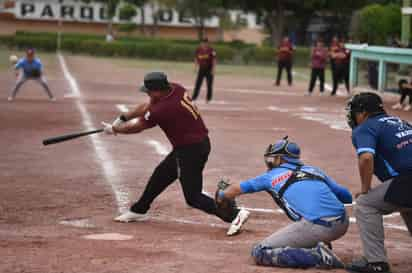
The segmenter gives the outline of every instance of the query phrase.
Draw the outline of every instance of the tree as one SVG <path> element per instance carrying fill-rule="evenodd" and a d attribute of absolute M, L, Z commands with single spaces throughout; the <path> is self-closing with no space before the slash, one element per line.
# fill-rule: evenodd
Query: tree
<path fill-rule="evenodd" d="M 195 23 L 197 27 L 198 31 L 198 37 L 201 41 L 205 35 L 205 21 L 214 15 L 217 15 L 218 10 L 224 5 L 224 0 L 210 0 L 206 1 L 202 0 L 162 0 L 158 2 L 160 2 L 170 7 L 176 8 L 180 12 L 186 15 L 191 16 L 195 19 Z"/>
<path fill-rule="evenodd" d="M 106 8 L 106 15 L 108 20 L 107 33 L 110 34 L 113 32 L 113 19 L 116 15 L 116 13 L 120 4 L 121 4 L 122 0 L 82 0 L 82 2 L 90 3 L 91 2 L 98 2 L 104 4 Z M 123 0 L 123 2 L 124 2 L 135 7 L 141 7 L 142 17 L 142 29 L 144 26 L 144 11 L 143 7 L 145 3 L 148 0 Z"/>
<path fill-rule="evenodd" d="M 376 2 L 369 0 L 348 0 L 342 1 L 320 0 L 307 0 L 303 1 L 299 0 L 256 0 L 252 1 L 244 0 L 240 0 L 239 3 L 241 8 L 248 11 L 252 11 L 263 15 L 263 22 L 270 35 L 270 39 L 273 45 L 278 45 L 283 35 L 291 14 L 293 18 L 301 21 L 307 24 L 310 17 L 317 13 L 332 13 L 342 20 L 342 25 L 346 24 L 349 20 L 352 13 L 370 2 Z"/>
<path fill-rule="evenodd" d="M 353 30 L 358 39 L 362 41 L 374 44 L 385 44 L 388 38 L 395 35 L 399 36 L 401 29 L 401 10 L 399 5 L 395 4 L 383 5 L 377 4 L 373 4 L 367 6 L 360 10 L 358 20 L 357 29 Z"/>
<path fill-rule="evenodd" d="M 130 4 L 126 4 L 119 8 L 119 19 L 125 21 L 129 21 L 129 23 L 119 25 L 118 28 L 119 31 L 129 33 L 129 34 L 135 30 L 137 26 L 135 22 L 130 22 L 132 18 L 136 16 L 137 14 L 136 7 Z"/>

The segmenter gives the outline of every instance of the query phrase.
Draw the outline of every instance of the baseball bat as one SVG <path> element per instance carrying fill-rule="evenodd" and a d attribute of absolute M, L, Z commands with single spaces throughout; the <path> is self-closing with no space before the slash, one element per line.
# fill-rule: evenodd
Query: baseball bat
<path fill-rule="evenodd" d="M 105 130 L 101 129 L 93 129 L 95 130 L 90 130 L 88 131 L 75 133 L 64 135 L 53 137 L 43 140 L 43 145 L 47 145 L 54 144 L 66 141 L 84 136 L 102 132 Z"/>

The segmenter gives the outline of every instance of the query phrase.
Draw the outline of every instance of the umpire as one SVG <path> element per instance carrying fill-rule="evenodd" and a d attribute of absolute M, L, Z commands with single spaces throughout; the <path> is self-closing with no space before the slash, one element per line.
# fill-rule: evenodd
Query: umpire
<path fill-rule="evenodd" d="M 210 102 L 212 100 L 213 92 L 213 85 L 214 77 L 216 62 L 216 51 L 210 46 L 207 38 L 204 38 L 201 43 L 201 44 L 197 49 L 195 53 L 195 66 L 198 72 L 194 90 L 192 98 L 193 101 L 197 99 L 199 95 L 200 89 L 204 78 L 206 78 L 207 88 L 207 97 L 206 102 Z"/>
<path fill-rule="evenodd" d="M 185 90 L 181 85 L 174 83 L 169 83 L 165 74 L 160 72 L 153 72 L 146 75 L 144 79 L 144 85 L 140 88 L 141 92 L 146 93 L 150 98 L 150 103 L 139 105 L 135 110 L 119 116 L 112 124 L 103 123 L 106 134 L 135 134 L 158 125 L 164 132 L 174 148 L 155 169 L 147 184 L 143 194 L 137 202 L 132 205 L 129 211 L 117 217 L 114 221 L 127 222 L 143 220 L 153 201 L 159 195 L 170 185 L 179 178 L 187 205 L 199 209 L 209 214 L 216 215 L 226 222 L 232 222 L 242 210 L 238 210 L 229 218 L 222 216 L 213 199 L 202 193 L 203 180 L 202 173 L 207 162 L 211 147 L 207 129 L 199 112 L 192 103 Z M 137 123 L 127 121 L 135 118 L 139 118 Z"/>
<path fill-rule="evenodd" d="M 374 93 L 367 92 L 354 95 L 347 105 L 347 115 L 348 123 L 352 129 L 352 141 L 358 155 L 358 163 L 361 180 L 361 190 L 356 195 L 355 217 L 359 227 L 363 248 L 364 258 L 349 264 L 348 269 L 354 272 L 377 273 L 391 272 L 384 245 L 384 229 L 382 216 L 399 211 L 409 231 L 412 236 L 412 201 L 411 197 L 412 187 L 412 126 L 398 117 L 388 115 L 384 109 L 382 99 Z M 381 182 L 379 186 L 372 188 L 372 177 L 374 173 Z"/>

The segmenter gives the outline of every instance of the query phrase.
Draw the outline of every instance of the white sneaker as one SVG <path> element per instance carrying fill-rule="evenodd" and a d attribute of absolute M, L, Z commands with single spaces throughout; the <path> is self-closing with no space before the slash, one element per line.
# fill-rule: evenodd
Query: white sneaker
<path fill-rule="evenodd" d="M 394 105 L 393 104 L 392 109 L 396 110 L 397 109 L 401 109 L 402 108 L 402 104 L 398 103 Z"/>
<path fill-rule="evenodd" d="M 405 111 L 410 111 L 412 107 L 410 106 L 412 105 L 408 104 L 402 109 Z"/>
<path fill-rule="evenodd" d="M 232 222 L 227 232 L 227 235 L 230 236 L 237 234 L 240 230 L 243 224 L 247 221 L 250 214 L 250 212 L 244 209 L 240 209 L 240 210 L 236 217 Z"/>
<path fill-rule="evenodd" d="M 13 101 L 13 97 L 9 96 L 11 97 L 8 97 L 8 101 Z"/>
<path fill-rule="evenodd" d="M 312 96 L 312 93 L 311 92 L 307 92 L 303 95 L 306 96 Z"/>
<path fill-rule="evenodd" d="M 128 222 L 143 221 L 147 219 L 149 217 L 145 214 L 141 214 L 135 213 L 131 211 L 128 211 L 126 212 L 115 218 L 114 217 L 114 221 L 128 223 Z"/>
<path fill-rule="evenodd" d="M 49 101 L 55 102 L 57 100 L 55 99 L 57 98 L 53 97 L 49 99 L 51 100 Z"/>

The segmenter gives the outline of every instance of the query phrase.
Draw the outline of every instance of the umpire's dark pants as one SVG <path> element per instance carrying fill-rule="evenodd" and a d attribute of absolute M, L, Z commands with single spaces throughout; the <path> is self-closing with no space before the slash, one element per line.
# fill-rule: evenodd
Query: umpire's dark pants
<path fill-rule="evenodd" d="M 324 68 L 312 68 L 311 75 L 311 77 L 309 87 L 309 93 L 312 93 L 315 86 L 315 85 L 317 78 L 319 78 L 320 84 L 320 92 L 323 93 L 324 91 L 324 81 L 325 77 Z"/>
<path fill-rule="evenodd" d="M 200 91 L 201 86 L 204 78 L 206 78 L 207 88 L 207 101 L 208 101 L 212 100 L 213 92 L 213 84 L 214 76 L 212 72 L 212 67 L 200 67 L 198 72 L 196 81 L 194 91 L 192 98 L 192 100 L 196 100 L 198 98 Z"/>
<path fill-rule="evenodd" d="M 283 69 L 286 69 L 287 75 L 288 85 L 292 85 L 292 61 L 290 60 L 281 60 L 283 61 L 278 61 L 278 67 L 277 74 L 276 85 L 280 85 L 281 76 L 282 76 Z"/>
<path fill-rule="evenodd" d="M 202 173 L 208 158 L 211 148 L 208 136 L 205 140 L 199 143 L 176 148 L 158 165 L 150 178 L 142 196 L 131 208 L 132 212 L 143 214 L 148 211 L 153 200 L 178 178 L 181 183 L 185 199 L 188 205 L 201 210 L 207 213 L 216 215 L 216 208 L 214 200 L 208 196 L 202 193 L 203 181 Z"/>

